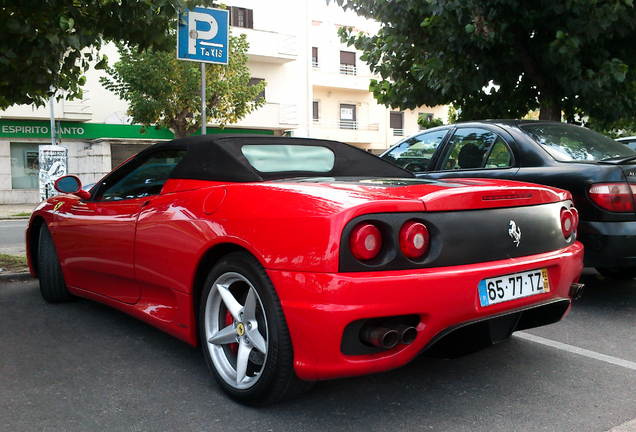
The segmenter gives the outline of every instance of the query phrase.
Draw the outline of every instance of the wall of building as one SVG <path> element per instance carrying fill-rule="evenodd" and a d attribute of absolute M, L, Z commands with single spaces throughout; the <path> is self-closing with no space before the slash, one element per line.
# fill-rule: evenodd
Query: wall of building
<path fill-rule="evenodd" d="M 36 203 L 40 201 L 38 186 L 39 179 L 37 167 L 28 168 L 25 164 L 25 159 L 21 157 L 15 157 L 15 150 L 37 152 L 40 145 L 50 145 L 50 142 L 39 139 L 22 139 L 18 141 L 0 140 L 0 204 L 11 204 Z M 79 176 L 83 184 L 95 183 L 111 170 L 110 155 L 110 146 L 106 143 L 89 143 L 78 141 L 66 141 L 63 145 L 68 151 L 68 172 Z M 12 157 L 12 146 L 14 151 L 14 157 Z"/>
<path fill-rule="evenodd" d="M 403 128 L 398 130 L 390 128 L 390 108 L 377 104 L 369 90 L 369 82 L 373 77 L 368 67 L 360 58 L 360 53 L 340 41 L 336 31 L 343 26 L 353 26 L 356 31 L 377 32 L 379 24 L 357 16 L 353 11 L 345 11 L 334 2 L 327 4 L 325 0 L 231 0 L 226 6 L 251 9 L 253 28 L 231 27 L 231 34 L 245 33 L 249 42 L 248 57 L 251 77 L 264 79 L 267 83 L 265 91 L 266 105 L 225 129 L 339 140 L 379 154 L 404 137 L 418 132 L 417 118 L 420 113 L 431 113 L 446 121 L 447 107 L 423 108 L 403 112 Z M 103 87 L 98 80 L 106 73 L 91 68 L 86 74 L 83 100 L 67 101 L 63 98 L 53 103 L 56 121 L 62 123 L 61 144 L 68 148 L 69 173 L 78 175 L 84 184 L 96 182 L 128 153 L 158 140 L 173 138 L 169 132 L 154 136 L 139 134 L 139 126 L 129 125 L 131 120 L 126 114 L 128 104 Z M 0 204 L 35 203 L 39 200 L 37 188 L 12 188 L 12 165 L 21 162 L 11 157 L 12 142 L 36 145 L 50 145 L 50 107 L 15 106 L 0 112 Z M 341 71 L 340 51 L 355 52 L 355 69 Z M 109 43 L 102 50 L 112 65 L 120 58 L 115 46 Z M 343 105 L 355 107 L 355 121 L 342 122 Z M 312 47 L 318 48 L 318 61 L 312 65 Z M 313 101 L 319 102 L 319 116 L 314 118 Z M 217 125 L 209 123 L 208 134 Z M 12 132 L 23 126 L 22 133 Z"/>

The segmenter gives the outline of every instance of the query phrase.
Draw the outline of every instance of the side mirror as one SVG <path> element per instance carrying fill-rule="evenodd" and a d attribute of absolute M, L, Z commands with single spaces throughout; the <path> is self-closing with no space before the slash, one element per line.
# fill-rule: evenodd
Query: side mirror
<path fill-rule="evenodd" d="M 54 187 L 58 191 L 62 193 L 73 194 L 77 196 L 82 199 L 89 199 L 92 195 L 87 191 L 83 190 L 80 179 L 76 176 L 72 175 L 68 175 L 59 178 L 55 183 Z"/>

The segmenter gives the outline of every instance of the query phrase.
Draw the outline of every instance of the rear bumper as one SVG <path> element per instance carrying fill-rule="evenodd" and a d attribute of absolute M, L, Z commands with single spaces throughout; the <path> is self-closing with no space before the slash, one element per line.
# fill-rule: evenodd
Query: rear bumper
<path fill-rule="evenodd" d="M 597 222 L 581 221 L 578 228 L 577 239 L 585 245 L 585 266 L 596 267 L 636 267 L 636 221 L 624 222 Z"/>
<path fill-rule="evenodd" d="M 318 380 L 380 372 L 404 365 L 442 336 L 460 327 L 519 312 L 557 303 L 564 306 L 555 321 L 563 317 L 569 309 L 571 283 L 578 281 L 583 265 L 583 246 L 577 242 L 561 250 L 527 257 L 477 264 L 432 269 L 334 274 L 278 271 L 267 271 L 280 297 L 294 347 L 295 371 L 301 379 Z M 348 324 L 357 320 L 416 314 L 420 320 L 415 341 L 409 345 L 400 344 L 386 351 L 360 355 L 345 355 L 341 350 L 343 334 Z M 550 284 L 550 292 L 484 307 L 480 306 L 477 286 L 482 279 L 536 269 L 547 268 Z M 522 324 L 518 329 L 535 325 Z"/>

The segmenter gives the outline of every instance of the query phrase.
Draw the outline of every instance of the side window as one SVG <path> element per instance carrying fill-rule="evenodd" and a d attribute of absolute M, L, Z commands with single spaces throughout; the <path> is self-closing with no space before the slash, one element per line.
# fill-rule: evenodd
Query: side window
<path fill-rule="evenodd" d="M 179 149 L 172 149 L 155 152 L 140 160 L 132 160 L 106 178 L 98 188 L 95 201 L 113 201 L 131 199 L 155 195 L 160 193 L 172 170 L 185 154 L 185 150 Z"/>
<path fill-rule="evenodd" d="M 457 130 L 451 140 L 444 156 L 441 168 L 443 170 L 490 168 L 495 168 L 508 167 L 512 165 L 512 155 L 510 150 L 503 139 L 499 137 L 496 133 L 485 129 L 477 128 L 465 128 Z"/>
<path fill-rule="evenodd" d="M 448 130 L 439 130 L 416 135 L 405 140 L 383 156 L 383 158 L 401 167 L 413 172 L 420 172 L 427 171 L 428 164 L 436 150 L 444 138 L 448 134 Z"/>
<path fill-rule="evenodd" d="M 487 159 L 485 167 L 488 168 L 502 168 L 511 167 L 513 159 L 512 154 L 510 150 L 504 141 L 498 136 L 491 149 Z"/>

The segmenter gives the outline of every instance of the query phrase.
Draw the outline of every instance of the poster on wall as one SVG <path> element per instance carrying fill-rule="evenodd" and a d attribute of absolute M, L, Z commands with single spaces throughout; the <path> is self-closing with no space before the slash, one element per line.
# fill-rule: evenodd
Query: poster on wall
<path fill-rule="evenodd" d="M 61 177 L 67 174 L 67 149 L 59 145 L 43 145 L 39 147 L 39 189 L 40 199 L 43 200 L 58 194 L 54 187 L 55 181 Z"/>

